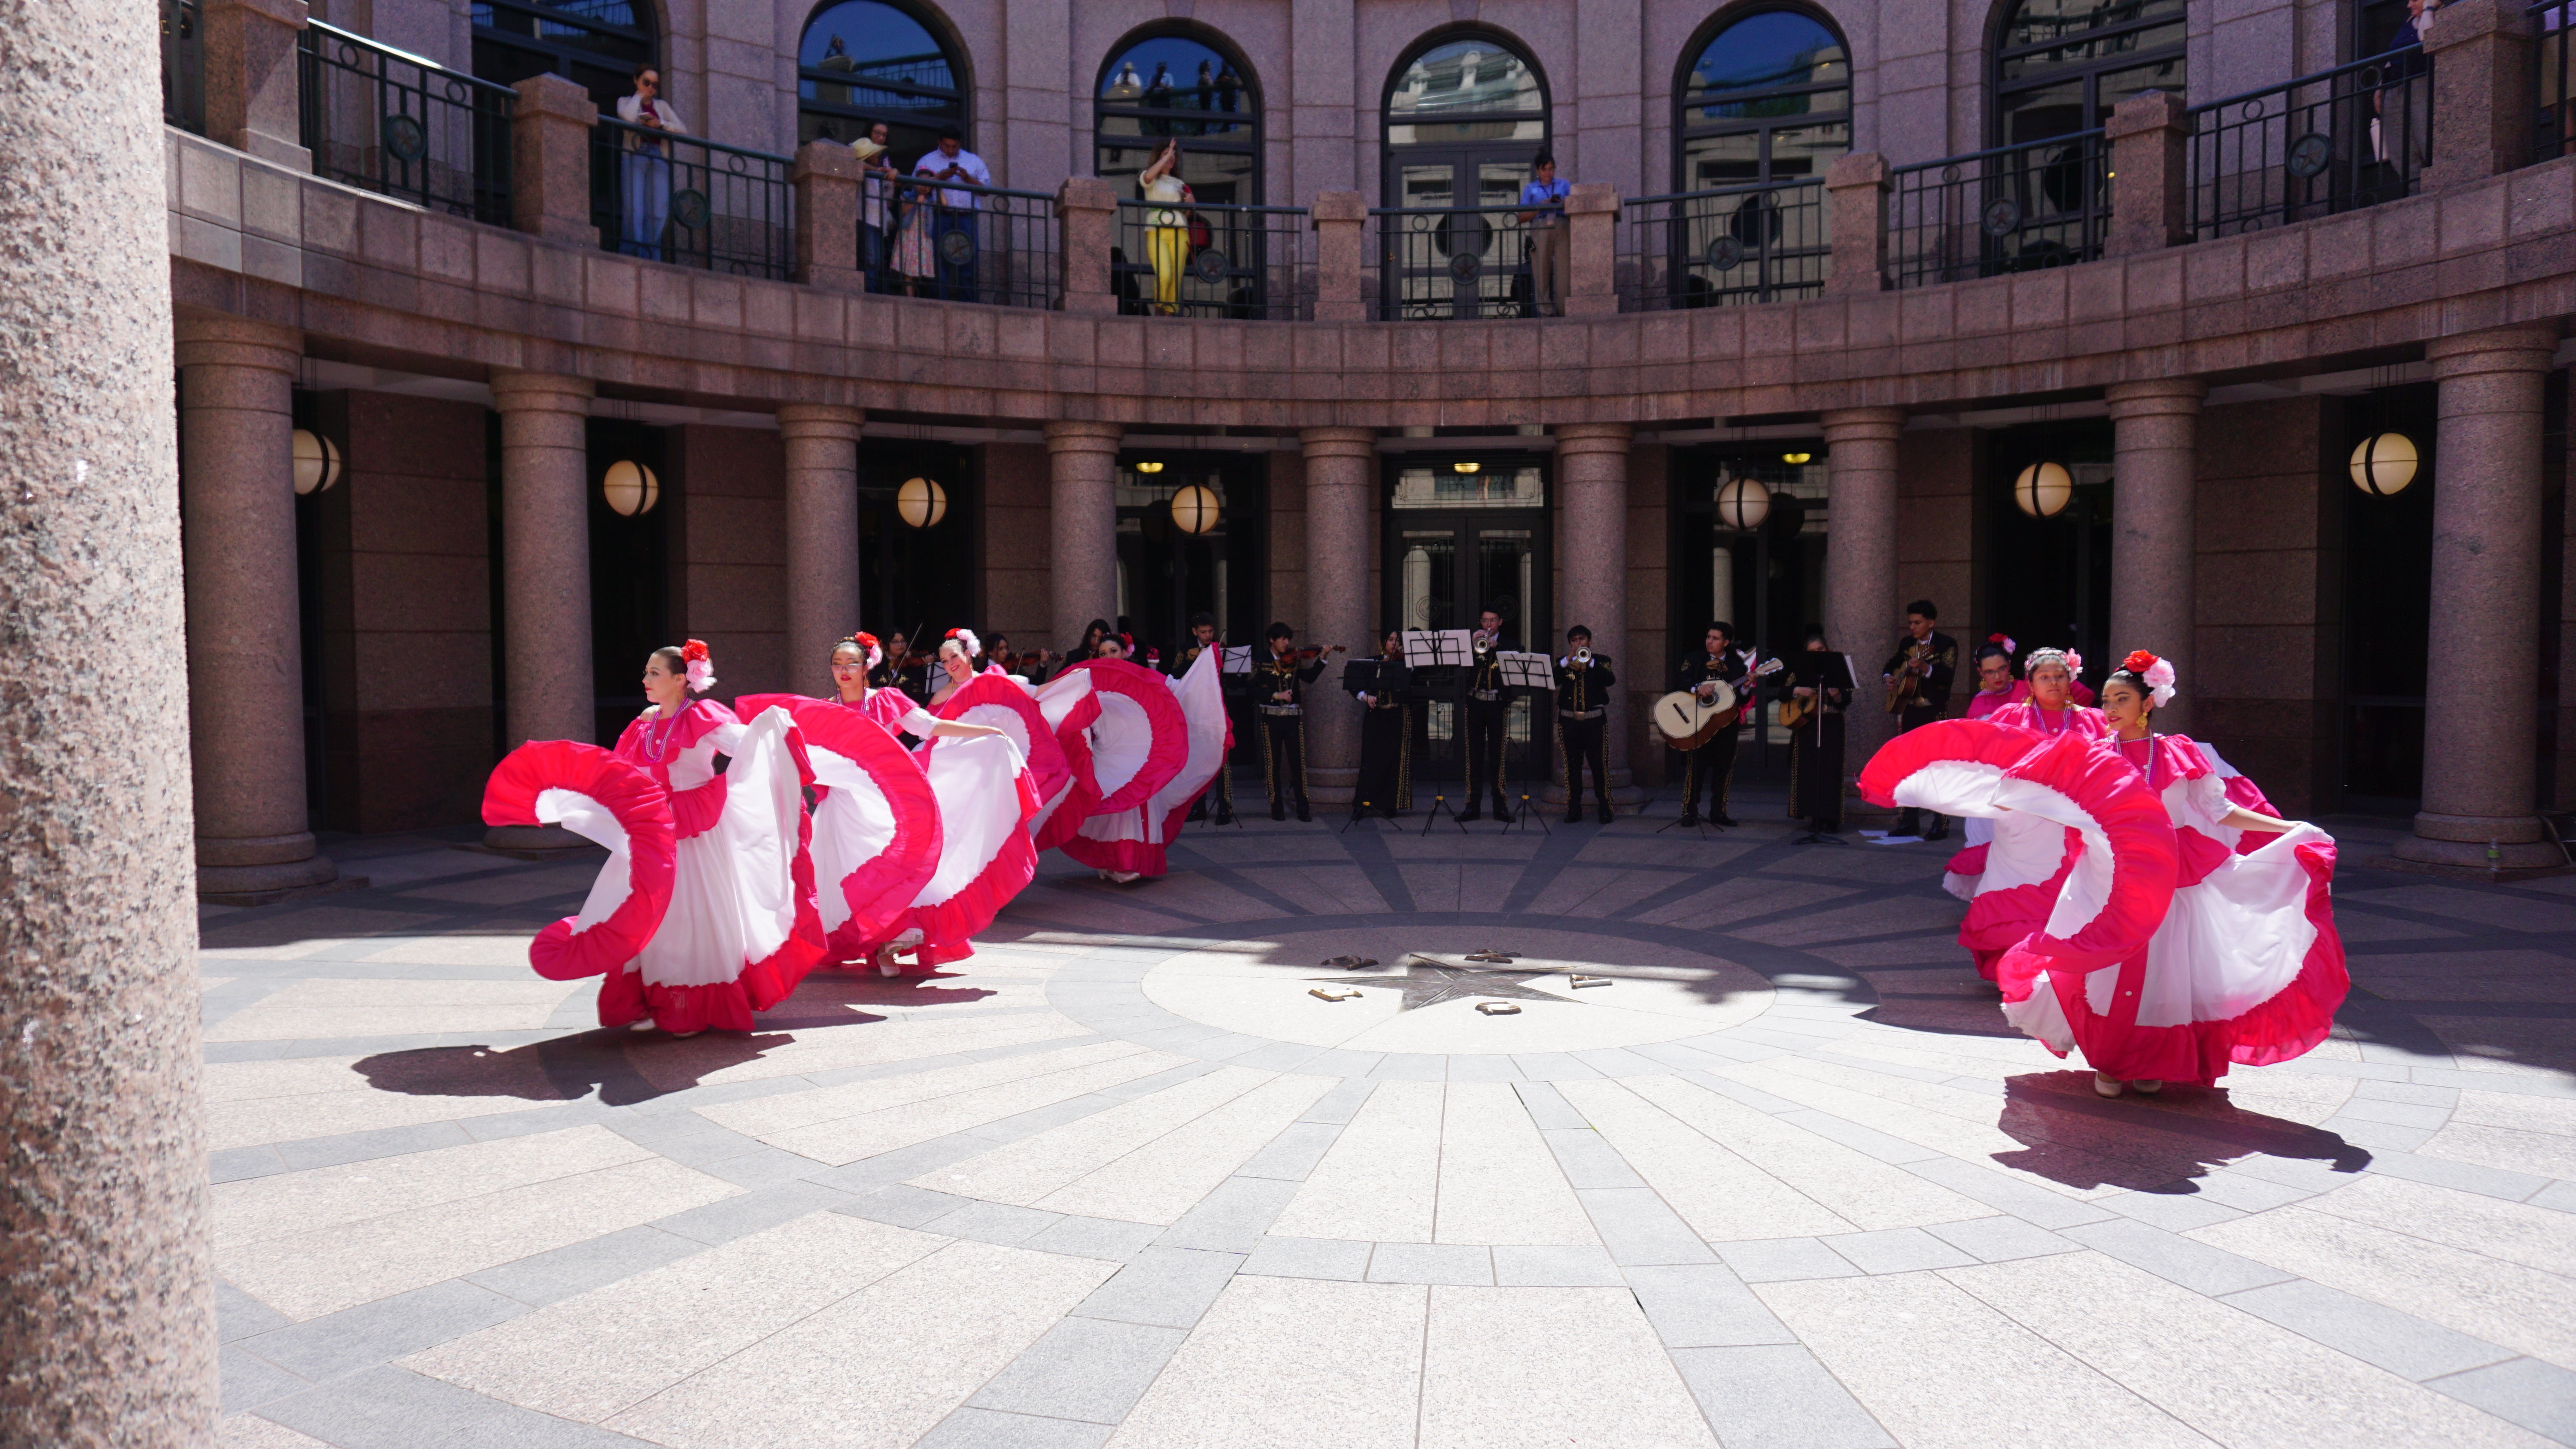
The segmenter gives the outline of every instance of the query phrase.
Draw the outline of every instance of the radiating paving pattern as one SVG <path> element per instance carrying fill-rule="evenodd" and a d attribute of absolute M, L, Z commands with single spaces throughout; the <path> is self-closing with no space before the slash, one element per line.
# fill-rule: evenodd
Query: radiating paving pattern
<path fill-rule="evenodd" d="M 593 1030 L 593 985 L 536 979 L 524 942 L 587 890 L 589 867 L 528 865 L 425 838 L 335 842 L 371 890 L 205 918 L 207 1085 L 229 1445 L 1208 1446 L 2542 1445 L 2576 1436 L 2576 881 L 2458 885 L 2369 869 L 2387 834 L 2348 822 L 2337 901 L 2358 987 L 2335 1040 L 2296 1064 L 2233 1073 L 2223 1090 L 2101 1102 L 2088 1077 L 2009 1033 L 1957 947 L 1937 848 L 1799 847 L 1768 823 L 1702 838 L 1641 823 L 1465 835 L 1261 823 L 1184 837 L 1168 880 L 1113 888 L 1057 857 L 964 969 L 926 982 L 821 974 L 749 1034 L 672 1039 Z"/>

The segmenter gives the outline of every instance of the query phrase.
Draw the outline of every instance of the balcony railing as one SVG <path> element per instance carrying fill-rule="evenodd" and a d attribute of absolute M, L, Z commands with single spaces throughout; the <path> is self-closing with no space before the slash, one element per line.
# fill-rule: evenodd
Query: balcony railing
<path fill-rule="evenodd" d="M 446 212 L 505 227 L 511 220 L 510 156 L 514 92 L 322 23 L 312 21 L 299 37 L 301 143 L 312 153 L 315 174 Z"/>
<path fill-rule="evenodd" d="M 1303 208 L 1194 204 L 1168 208 L 1137 200 L 1120 200 L 1111 256 L 1112 282 L 1121 313 L 1132 315 L 1181 315 L 1252 320 L 1301 320 L 1311 318 L 1314 280 L 1309 212 Z"/>
<path fill-rule="evenodd" d="M 2195 241 L 2233 235 L 2365 207 L 2415 193 L 2432 155 L 2432 60 L 2420 49 L 2408 48 L 2193 108 L 2186 183 L 2188 235 Z"/>
<path fill-rule="evenodd" d="M 159 0 L 161 74 L 165 122 L 199 134 L 204 133 L 203 19 L 199 0 Z"/>
<path fill-rule="evenodd" d="M 2101 256 L 2110 218 L 2108 147 L 2101 129 L 2092 129 L 1894 169 L 1889 218 L 1889 264 L 1899 288 L 1934 285 L 2094 260 Z"/>
<path fill-rule="evenodd" d="M 1822 181 L 1810 179 L 1629 199 L 1621 207 L 1616 280 L 1621 312 L 1634 312 L 1762 303 L 1821 296 L 1831 252 Z"/>
<path fill-rule="evenodd" d="M 2530 8 L 2535 25 L 2533 110 L 2534 128 L 2531 161 L 2535 163 L 2576 153 L 2576 114 L 2571 114 L 2569 103 L 2571 82 L 2576 82 L 2576 60 L 2570 59 L 2576 43 L 2576 5 L 2566 0 L 2552 0 Z"/>
<path fill-rule="evenodd" d="M 604 119 L 592 131 L 592 206 L 603 249 L 648 259 L 739 275 L 785 280 L 794 270 L 790 158 Z"/>
<path fill-rule="evenodd" d="M 1062 293 L 1061 235 L 1053 195 L 949 181 L 904 181 L 891 185 L 892 201 L 881 203 L 888 230 L 872 258 L 867 233 L 862 229 L 860 263 L 872 291 L 1007 306 L 1052 309 Z"/>
<path fill-rule="evenodd" d="M 1375 313 L 1383 320 L 1462 320 L 1536 315 L 1530 264 L 1534 234 L 1515 204 L 1481 207 L 1429 208 L 1373 208 L 1368 213 L 1373 236 L 1369 242 L 1376 280 Z M 1563 217 L 1556 222 L 1562 236 Z"/>

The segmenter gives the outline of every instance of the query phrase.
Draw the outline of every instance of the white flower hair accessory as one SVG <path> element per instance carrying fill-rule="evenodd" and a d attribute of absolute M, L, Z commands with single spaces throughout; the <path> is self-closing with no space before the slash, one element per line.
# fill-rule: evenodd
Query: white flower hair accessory
<path fill-rule="evenodd" d="M 964 652 L 964 657 L 970 662 L 983 652 L 978 636 L 970 629 L 957 628 L 948 631 L 946 638 L 958 643 Z"/>
<path fill-rule="evenodd" d="M 707 645 L 702 641 L 692 639 L 685 642 L 682 651 L 685 676 L 690 693 L 703 694 L 717 682 L 712 670 L 710 653 Z"/>
<path fill-rule="evenodd" d="M 2131 652 L 2123 662 L 2123 670 L 2137 675 L 2148 688 L 2153 706 L 2163 708 L 2176 694 L 2176 671 L 2171 662 L 2144 650 Z"/>

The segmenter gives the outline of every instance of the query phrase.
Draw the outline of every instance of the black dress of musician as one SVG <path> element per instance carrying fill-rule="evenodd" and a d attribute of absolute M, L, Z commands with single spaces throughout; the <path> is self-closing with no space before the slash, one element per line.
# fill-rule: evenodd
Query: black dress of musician
<path fill-rule="evenodd" d="M 1356 816 L 1378 811 L 1391 819 L 1411 807 L 1410 747 L 1414 709 L 1396 690 L 1381 686 L 1373 691 L 1353 691 L 1363 708 L 1360 764 L 1353 810 Z M 1383 667 L 1403 666 L 1399 632 L 1390 630 L 1383 635 L 1378 663 Z"/>
<path fill-rule="evenodd" d="M 1791 732 L 1789 817 L 1810 822 L 1810 832 L 1796 843 L 1823 843 L 1841 829 L 1845 764 L 1846 716 L 1854 687 L 1848 658 L 1828 648 L 1820 628 L 1809 629 L 1804 652 L 1788 657 L 1785 689 L 1792 700 L 1812 710 Z"/>
<path fill-rule="evenodd" d="M 1312 819 L 1305 776 L 1303 687 L 1319 678 L 1325 668 L 1320 655 L 1301 664 L 1293 645 L 1294 631 L 1284 623 L 1273 623 L 1264 634 L 1273 657 L 1255 669 L 1252 690 L 1261 715 L 1264 770 L 1272 820 L 1283 820 L 1292 801 L 1296 818 L 1303 823 Z"/>
<path fill-rule="evenodd" d="M 1507 824 L 1514 819 L 1506 803 L 1504 777 L 1508 715 L 1513 691 L 1504 685 L 1500 654 L 1516 651 L 1516 644 L 1500 635 L 1501 614 L 1490 607 L 1482 612 L 1472 639 L 1473 651 L 1466 670 L 1462 708 L 1466 723 L 1466 808 L 1458 817 L 1463 823 L 1480 819 L 1483 794 L 1489 786 L 1495 802 L 1495 819 Z"/>
<path fill-rule="evenodd" d="M 1684 793 L 1681 822 L 1687 826 L 1699 823 L 1702 793 L 1708 796 L 1707 820 L 1721 827 L 1735 827 L 1738 823 L 1728 812 L 1732 772 L 1738 747 L 1738 729 L 1725 726 L 1694 750 L 1682 750 Z M 1748 665 L 1733 646 L 1731 625 L 1722 621 L 1709 624 L 1702 650 L 1680 661 L 1671 681 L 1672 690 L 1714 693 L 1712 686 L 1721 682 L 1731 687 L 1739 698 L 1739 710 L 1751 701 Z"/>
<path fill-rule="evenodd" d="M 1589 652 L 1592 636 L 1588 627 L 1578 624 L 1567 631 L 1568 652 L 1555 665 L 1559 741 L 1566 775 L 1566 824 L 1580 822 L 1584 769 L 1590 770 L 1599 823 L 1608 825 L 1614 817 L 1607 795 L 1605 752 L 1608 707 L 1615 678 L 1610 657 Z"/>
<path fill-rule="evenodd" d="M 1884 682 L 1889 686 L 1891 704 L 1895 705 L 1897 685 L 1911 675 L 1912 683 L 1898 708 L 1900 732 L 1917 728 L 1946 716 L 1959 661 L 1956 640 L 1935 628 L 1939 610 L 1932 601 L 1919 599 L 1906 606 L 1906 631 L 1883 669 Z M 1941 816 L 1933 814 L 1929 831 L 1921 830 L 1921 814 L 1916 808 L 1901 810 L 1895 833 L 1908 835 L 1920 833 L 1930 840 L 1944 839 L 1948 832 Z"/>
<path fill-rule="evenodd" d="M 1213 808 L 1215 823 L 1222 825 L 1235 823 L 1231 785 L 1230 755 L 1220 758 L 1213 788 L 1202 792 L 1185 817 L 1190 824 L 1206 820 Z M 1203 611 L 1190 616 L 1191 637 L 1177 653 L 1168 672 L 1174 680 L 1185 676 L 1201 654 L 1211 649 L 1220 650 L 1220 669 L 1222 645 L 1214 616 Z M 1232 678 L 1220 675 L 1219 685 L 1231 719 L 1236 688 Z"/>
<path fill-rule="evenodd" d="M 891 688 L 910 697 L 918 704 L 926 704 L 930 693 L 928 662 L 914 659 L 910 653 L 911 641 L 901 634 L 889 635 L 885 646 L 883 662 L 869 674 L 870 688 Z"/>

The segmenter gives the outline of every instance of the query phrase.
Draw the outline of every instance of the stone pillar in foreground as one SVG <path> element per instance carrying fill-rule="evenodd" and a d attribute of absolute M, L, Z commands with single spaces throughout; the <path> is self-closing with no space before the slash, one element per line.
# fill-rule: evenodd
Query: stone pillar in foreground
<path fill-rule="evenodd" d="M 1358 781 L 1360 709 L 1355 698 L 1337 686 L 1339 662 L 1375 656 L 1377 640 L 1371 626 L 1375 610 L 1369 587 L 1369 506 L 1376 475 L 1375 433 L 1369 428 L 1325 427 L 1302 429 L 1299 436 L 1305 463 L 1305 512 L 1307 619 L 1289 621 L 1299 628 L 1301 643 L 1326 647 L 1344 643 L 1352 652 L 1338 660 L 1327 658 L 1327 675 L 1306 691 L 1307 782 L 1314 805 L 1348 806 Z"/>
<path fill-rule="evenodd" d="M 2185 378 L 2115 384 L 2105 394 L 2114 426 L 2112 588 L 2108 669 L 2133 650 L 2145 649 L 2174 662 L 2178 678 L 2176 699 L 2155 714 L 2155 727 L 2163 733 L 2188 733 L 2195 688 L 2196 560 L 2196 425 L 2208 388 L 2202 380 Z"/>
<path fill-rule="evenodd" d="M 2556 340 L 2554 326 L 2505 327 L 2435 339 L 2426 348 L 2438 385 L 2439 412 L 2429 642 L 2431 688 L 2426 703 L 2422 805 L 2411 836 L 2395 846 L 2395 860 L 2448 873 L 2532 872 L 2565 867 L 2560 848 L 2548 842 L 2536 809 L 2536 645 L 2540 621 L 2543 390 Z"/>
<path fill-rule="evenodd" d="M 1856 687 L 1847 718 L 1846 774 L 1855 774 L 1895 731 L 1895 717 L 1886 714 L 1878 668 L 1902 625 L 1897 585 L 1897 455 L 1906 415 L 1896 408 L 1855 408 L 1821 414 L 1828 455 L 1828 535 L 1822 621 L 1830 647 L 1852 657 Z M 1846 796 L 1846 816 L 1876 815 L 1855 793 Z M 1793 629 L 1815 621 L 1792 621 Z"/>
<path fill-rule="evenodd" d="M 302 337 L 292 329 L 230 316 L 187 314 L 177 319 L 187 611 L 186 655 L 190 692 L 198 891 L 207 899 L 237 904 L 265 904 L 285 892 L 331 882 L 338 875 L 308 827 L 291 402 Z"/>
<path fill-rule="evenodd" d="M 0 259 L 0 334 L 10 338 L 11 364 L 0 386 L 0 625 L 8 637 L 11 703 L 0 722 L 0 1098 L 0 1444 L 69 1449 L 201 1449 L 214 1443 L 216 1352 L 201 1095 L 187 693 L 162 130 L 153 120 L 154 10 L 123 0 L 13 4 L 0 19 L 0 109 L 13 123 L 0 159 L 0 226 L 17 241 Z"/>
<path fill-rule="evenodd" d="M 1117 613 L 1116 458 L 1124 433 L 1119 423 L 1061 420 L 1044 425 L 1050 465 L 1052 648 L 1069 651 L 1079 645 L 1089 622 L 1097 617 L 1115 623 Z"/>
<path fill-rule="evenodd" d="M 834 644 L 860 627 L 861 566 L 858 536 L 857 450 L 864 420 L 862 409 L 838 405 L 796 404 L 781 407 L 777 416 L 784 446 L 788 689 L 829 699 L 829 655 Z"/>
<path fill-rule="evenodd" d="M 503 615 L 506 741 L 511 748 L 530 740 L 594 741 L 596 715 L 588 535 L 587 416 L 594 389 L 591 380 L 502 370 L 490 381 L 495 408 L 501 414 Z M 588 842 L 559 826 L 501 826 L 487 830 L 486 843 L 502 850 L 587 849 Z"/>
<path fill-rule="evenodd" d="M 1627 537 L 1629 452 L 1633 429 L 1625 423 L 1588 423 L 1557 426 L 1556 472 L 1560 512 L 1561 575 L 1564 596 L 1556 613 L 1558 628 L 1555 638 L 1525 640 L 1524 648 L 1554 656 L 1566 652 L 1563 630 L 1581 623 L 1593 630 L 1593 650 L 1608 657 L 1623 684 L 1613 689 L 1605 738 L 1605 761 L 1614 804 L 1623 809 L 1642 802 L 1629 766 L 1630 730 L 1626 697 L 1636 681 L 1653 675 L 1653 665 L 1631 658 L 1626 636 L 1629 579 Z M 1555 696 L 1536 697 L 1535 731 L 1553 733 Z M 1550 789 L 1548 800 L 1562 804 L 1561 790 Z M 1570 763 L 1558 761 L 1560 769 L 1570 772 Z"/>

